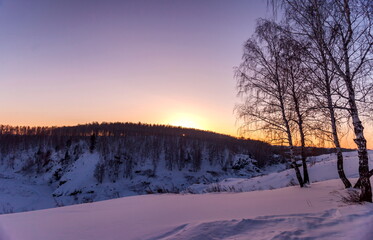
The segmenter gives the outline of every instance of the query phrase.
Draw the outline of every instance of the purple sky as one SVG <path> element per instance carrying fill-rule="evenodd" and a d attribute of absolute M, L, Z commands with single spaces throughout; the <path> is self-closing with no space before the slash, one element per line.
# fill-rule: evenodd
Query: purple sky
<path fill-rule="evenodd" d="M 241 1 L 195 0 L 182 1 L 160 0 L 137 1 L 101 0 L 0 0 L 0 84 L 1 88 L 0 101 L 0 124 L 23 125 L 71 125 L 96 121 L 122 121 L 168 124 L 199 128 L 234 135 L 238 132 L 233 107 L 239 100 L 236 95 L 233 67 L 240 63 L 244 41 L 254 32 L 255 20 L 261 17 L 269 17 L 271 13 L 266 0 Z M 369 139 L 373 135 L 373 129 L 370 122 L 366 134 Z M 346 147 L 355 147 L 350 137 L 349 143 L 345 143 Z"/>
<path fill-rule="evenodd" d="M 235 118 L 233 114 L 233 107 L 238 100 L 235 94 L 235 81 L 233 77 L 233 67 L 240 63 L 243 42 L 253 33 L 256 19 L 270 14 L 265 0 L 248 1 L 128 1 L 66 0 L 62 1 L 40 0 L 2 0 L 0 7 L 0 74 L 1 78 L 0 113 L 2 124 L 23 125 L 67 125 L 97 121 L 126 121 L 183 125 L 207 129 L 230 134 L 236 134 Z"/>

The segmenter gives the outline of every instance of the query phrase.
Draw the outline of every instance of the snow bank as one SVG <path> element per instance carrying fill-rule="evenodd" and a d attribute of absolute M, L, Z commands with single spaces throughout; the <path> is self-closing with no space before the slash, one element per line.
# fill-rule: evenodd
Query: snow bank
<path fill-rule="evenodd" d="M 365 231 L 359 232 L 358 239 L 362 239 L 366 236 L 372 236 L 373 204 L 368 204 L 361 206 L 343 207 L 339 195 L 335 193 L 336 190 L 343 191 L 343 187 L 340 180 L 331 180 L 313 184 L 310 188 L 301 188 L 294 186 L 280 189 L 240 193 L 216 193 L 197 195 L 188 194 L 182 195 L 173 194 L 137 196 L 39 211 L 4 215 L 0 216 L 0 224 L 4 240 L 38 240 L 42 239 L 55 240 L 93 240 L 109 239 L 113 240 L 134 239 L 247 239 L 248 235 L 252 239 L 295 239 L 299 238 L 320 239 L 336 239 L 333 237 L 344 237 L 351 236 L 360 229 Z M 357 229 L 348 226 L 356 224 Z"/>

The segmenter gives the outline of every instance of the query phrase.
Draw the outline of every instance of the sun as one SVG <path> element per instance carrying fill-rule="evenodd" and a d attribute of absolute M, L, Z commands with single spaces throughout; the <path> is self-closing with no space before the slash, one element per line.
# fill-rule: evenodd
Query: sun
<path fill-rule="evenodd" d="M 180 127 L 189 128 L 194 128 L 198 129 L 199 127 L 200 126 L 196 123 L 190 120 L 186 119 L 182 119 L 178 120 L 174 120 L 176 121 L 170 123 L 170 125 L 179 127 L 180 125 Z"/>
<path fill-rule="evenodd" d="M 200 118 L 198 116 L 194 116 L 189 114 L 176 114 L 172 116 L 168 122 L 168 124 L 174 126 L 187 128 L 202 129 L 204 128 Z"/>

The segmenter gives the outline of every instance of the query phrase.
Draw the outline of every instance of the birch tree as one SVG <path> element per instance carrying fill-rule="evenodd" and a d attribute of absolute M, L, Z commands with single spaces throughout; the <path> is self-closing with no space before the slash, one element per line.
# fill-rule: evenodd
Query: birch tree
<path fill-rule="evenodd" d="M 313 102 L 312 108 L 318 110 L 321 116 L 321 122 L 328 121 L 330 122 L 330 130 L 325 130 L 325 127 L 321 127 L 321 133 L 329 135 L 334 145 L 337 158 L 337 169 L 339 177 L 346 188 L 350 188 L 352 186 L 345 174 L 344 169 L 344 162 L 340 140 L 339 128 L 337 112 L 338 109 L 346 109 L 345 105 L 345 101 L 340 102 L 341 99 L 338 97 L 336 91 L 340 91 L 338 84 L 334 84 L 336 80 L 333 71 L 329 71 L 333 68 L 330 63 L 326 54 L 320 47 L 309 49 L 310 55 L 314 64 L 311 64 L 310 68 L 312 69 L 311 74 L 311 79 L 313 86 L 312 90 Z"/>
<path fill-rule="evenodd" d="M 293 120 L 296 124 L 299 135 L 301 154 L 303 173 L 303 178 L 305 185 L 310 183 L 306 159 L 305 146 L 306 148 L 306 123 L 310 108 L 309 109 L 308 97 L 310 89 L 312 85 L 309 82 L 308 70 L 304 64 L 304 55 L 306 47 L 303 42 L 295 40 L 289 32 L 290 31 L 284 29 L 284 37 L 281 42 L 282 42 L 281 68 L 284 79 L 289 84 L 288 93 L 291 99 L 290 104 L 291 110 L 294 114 L 294 118 Z"/>
<path fill-rule="evenodd" d="M 358 148 L 360 187 L 361 191 L 360 200 L 365 201 L 372 202 L 372 194 L 369 176 L 368 155 L 366 145 L 366 139 L 364 135 L 364 129 L 358 105 L 358 101 L 364 101 L 365 96 L 372 90 L 372 80 L 365 76 L 370 76 L 372 68 L 372 46 L 373 42 L 372 33 L 372 26 L 373 2 L 366 0 L 331 0 L 327 1 L 315 0 L 308 0 L 304 1 L 294 0 L 284 0 L 287 17 L 297 26 L 300 31 L 299 33 L 305 35 L 313 41 L 319 41 L 320 46 L 332 64 L 338 77 L 342 80 L 347 93 L 342 95 L 348 103 L 348 110 L 352 123 L 355 136 L 354 140 Z"/>
<path fill-rule="evenodd" d="M 289 150 L 290 160 L 294 168 L 299 185 L 303 188 L 304 182 L 294 155 L 293 123 L 292 125 L 293 113 L 290 108 L 290 103 L 292 100 L 289 94 L 289 84 L 280 65 L 284 62 L 282 58 L 284 53 L 283 44 L 285 37 L 281 28 L 275 23 L 265 20 L 260 20 L 257 25 L 256 32 L 253 37 L 246 41 L 244 48 L 243 61 L 236 70 L 237 86 L 240 95 L 244 97 L 244 103 L 236 106 L 236 110 L 238 117 L 244 120 L 244 129 L 250 130 L 260 131 L 267 134 L 273 142 L 287 143 Z"/>

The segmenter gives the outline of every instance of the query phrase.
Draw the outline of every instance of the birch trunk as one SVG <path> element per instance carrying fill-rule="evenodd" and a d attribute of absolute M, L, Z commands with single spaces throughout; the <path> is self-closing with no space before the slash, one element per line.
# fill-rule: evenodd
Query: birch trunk
<path fill-rule="evenodd" d="M 343 38 L 343 48 L 345 71 L 343 75 L 342 74 L 348 93 L 348 101 L 350 109 L 350 113 L 352 120 L 355 136 L 356 137 L 354 140 L 358 148 L 359 166 L 359 176 L 361 180 L 361 184 L 360 189 L 361 190 L 360 199 L 362 201 L 372 202 L 372 194 L 371 185 L 369 177 L 369 173 L 368 156 L 366 144 L 366 139 L 364 135 L 364 128 L 361 121 L 359 117 L 358 109 L 356 104 L 355 93 L 350 67 L 349 50 L 349 46 L 351 42 L 353 33 L 351 20 L 350 17 L 350 11 L 349 2 L 346 0 L 344 0 L 344 12 L 346 17 L 346 21 L 349 26 L 345 38 Z"/>
<path fill-rule="evenodd" d="M 349 95 L 350 114 L 351 114 L 353 125 L 355 136 L 356 137 L 354 140 L 358 148 L 359 168 L 360 190 L 361 190 L 360 199 L 362 201 L 372 202 L 372 194 L 371 185 L 369 177 L 369 173 L 368 156 L 366 145 L 366 140 L 364 136 L 364 128 L 360 120 L 355 100 L 355 95 L 352 83 L 346 75 L 345 80 Z"/>
<path fill-rule="evenodd" d="M 332 131 L 333 140 L 335 147 L 337 158 L 337 168 L 339 177 L 345 186 L 345 188 L 349 188 L 352 186 L 350 182 L 346 176 L 344 170 L 344 161 L 338 135 L 336 119 L 332 99 L 331 90 L 330 77 L 328 73 L 326 56 L 322 53 L 323 62 L 324 66 L 324 73 L 326 92 L 327 103 L 330 116 L 330 120 Z"/>
<path fill-rule="evenodd" d="M 361 192 L 360 197 L 360 201 L 372 202 L 372 195 L 371 184 L 369 178 L 369 174 L 368 155 L 366 145 L 366 139 L 364 135 L 364 128 L 359 116 L 358 107 L 357 109 L 353 76 L 351 72 L 350 59 L 349 50 L 353 44 L 353 40 L 354 32 L 351 19 L 351 12 L 349 0 L 343 0 L 343 4 L 341 6 L 341 13 L 344 22 L 347 26 L 345 32 L 337 32 L 342 43 L 341 62 L 344 66 L 344 69 L 342 69 L 339 62 L 333 55 L 325 42 L 323 43 L 328 54 L 332 61 L 335 68 L 345 83 L 348 94 L 349 111 L 352 121 L 355 136 L 354 140 L 358 149 L 359 166 L 360 188 Z M 364 56 L 360 60 L 362 65 L 364 61 Z"/>
<path fill-rule="evenodd" d="M 305 147 L 305 137 L 303 125 L 303 117 L 300 110 L 299 101 L 298 97 L 296 95 L 295 84 L 295 80 L 292 76 L 292 95 L 295 107 L 295 111 L 298 119 L 297 123 L 299 131 L 301 143 L 301 155 L 303 171 L 303 183 L 305 184 L 309 184 L 310 182 L 309 177 L 306 160 Z"/>
<path fill-rule="evenodd" d="M 298 166 L 295 159 L 294 154 L 294 149 L 292 137 L 290 128 L 289 121 L 287 118 L 285 111 L 285 107 L 283 97 L 281 93 L 281 89 L 279 86 L 278 89 L 280 94 L 279 98 L 281 109 L 282 116 L 283 120 L 286 130 L 287 137 L 289 146 L 289 150 L 290 158 L 292 164 L 295 170 L 296 176 L 300 187 L 303 187 L 304 185 L 303 179 Z"/>
<path fill-rule="evenodd" d="M 354 188 L 360 188 L 361 184 L 361 180 L 360 177 L 354 186 Z M 368 179 L 369 178 L 373 176 L 373 169 L 369 171 Z"/>

